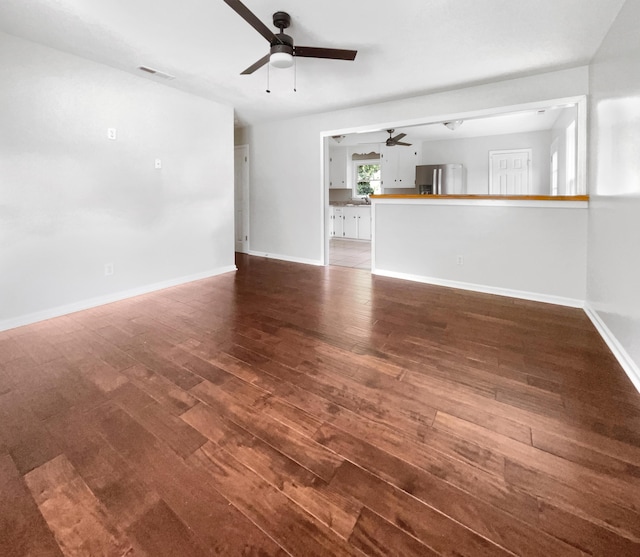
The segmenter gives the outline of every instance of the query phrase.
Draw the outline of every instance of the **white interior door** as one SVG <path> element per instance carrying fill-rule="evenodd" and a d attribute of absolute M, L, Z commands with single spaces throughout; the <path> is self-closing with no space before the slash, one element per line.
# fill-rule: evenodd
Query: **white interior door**
<path fill-rule="evenodd" d="M 531 182 L 531 149 L 517 149 L 519 150 L 501 151 L 490 151 L 490 186 L 489 193 L 500 195 L 526 195 L 530 194 Z"/>
<path fill-rule="evenodd" d="M 243 253 L 248 253 L 249 249 L 249 152 L 248 145 L 234 147 L 234 179 L 235 201 L 235 251 Z"/>

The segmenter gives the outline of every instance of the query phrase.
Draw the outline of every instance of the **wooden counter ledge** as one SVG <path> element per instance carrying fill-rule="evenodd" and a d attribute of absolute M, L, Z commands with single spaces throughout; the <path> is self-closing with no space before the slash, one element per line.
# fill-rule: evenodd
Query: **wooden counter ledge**
<path fill-rule="evenodd" d="M 533 195 L 487 195 L 483 194 L 475 195 L 445 195 L 423 194 L 377 194 L 370 195 L 370 199 L 458 199 L 481 200 L 492 200 L 543 201 L 589 201 L 589 195 L 561 196 Z"/>

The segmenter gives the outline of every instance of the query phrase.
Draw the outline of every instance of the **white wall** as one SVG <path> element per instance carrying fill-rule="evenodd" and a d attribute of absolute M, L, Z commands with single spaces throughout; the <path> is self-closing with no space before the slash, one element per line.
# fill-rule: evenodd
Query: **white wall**
<path fill-rule="evenodd" d="M 229 269 L 233 264 L 233 109 L 135 76 L 1 33 L 0 36 L 0 329 L 113 298 L 124 293 Z M 117 128 L 117 142 L 106 139 L 109 127 Z M 114 263 L 114 276 L 104 275 L 104 263 Z M 156 157 L 162 159 L 162 170 L 153 168 Z"/>
<path fill-rule="evenodd" d="M 405 202 L 390 200 L 374 200 L 375 217 L 375 273 L 421 281 L 582 307 L 586 289 L 586 252 L 587 208 L 570 208 L 563 202 L 524 203 L 481 202 L 453 200 L 448 202 L 424 199 Z M 460 255 L 463 264 L 457 264 Z"/>
<path fill-rule="evenodd" d="M 466 194 L 489 194 L 489 152 L 493 150 L 524 149 L 528 148 L 532 149 L 532 179 L 530 195 L 549 195 L 549 162 L 550 131 L 534 132 L 488 136 L 437 141 L 425 141 L 422 145 L 422 164 L 462 163 L 466 178 Z"/>
<path fill-rule="evenodd" d="M 640 36 L 636 25 L 640 18 L 640 0 L 628 0 L 615 21 L 591 65 L 591 102 L 590 165 L 589 172 L 591 201 L 589 218 L 588 303 L 597 312 L 596 317 L 618 345 L 619 356 L 626 365 L 626 370 L 636 374 L 636 386 L 640 391 Z"/>
<path fill-rule="evenodd" d="M 371 126 L 378 129 L 395 127 L 437 116 L 445 117 L 491 108 L 565 97 L 583 95 L 588 92 L 588 67 L 577 68 L 396 101 L 274 122 L 257 124 L 248 129 L 251 148 L 251 234 L 250 245 L 251 251 L 300 260 L 322 262 L 324 241 L 322 236 L 323 208 L 321 144 L 320 135 L 322 131 L 339 132 L 360 127 Z"/>
<path fill-rule="evenodd" d="M 577 122 L 577 116 L 574 110 L 564 110 L 554 125 L 551 131 L 551 141 L 550 145 L 557 141 L 558 153 L 558 195 L 571 195 L 567 182 L 567 127 L 573 122 Z"/>

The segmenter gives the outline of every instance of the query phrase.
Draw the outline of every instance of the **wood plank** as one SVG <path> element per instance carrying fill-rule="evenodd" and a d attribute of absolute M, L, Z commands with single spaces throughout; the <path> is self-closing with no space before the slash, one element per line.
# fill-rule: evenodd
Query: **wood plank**
<path fill-rule="evenodd" d="M 123 371 L 123 374 L 137 387 L 143 391 L 172 413 L 178 415 L 195 405 L 197 401 L 191 394 L 175 385 L 175 384 L 164 377 L 141 365 L 135 365 Z"/>
<path fill-rule="evenodd" d="M 484 537 L 518 555 L 527 556 L 552 555 L 579 556 L 580 552 L 536 528 L 537 513 L 533 512 L 525 521 L 518 519 L 510 513 L 503 511 L 431 474 L 326 423 L 318 433 L 316 438 L 358 466 L 412 496 Z"/>
<path fill-rule="evenodd" d="M 99 389 L 105 393 L 109 393 L 121 386 L 129 381 L 127 377 L 107 363 L 102 360 L 90 359 L 79 363 L 78 368 L 82 375 L 90 381 Z"/>
<path fill-rule="evenodd" d="M 234 398 L 217 387 L 205 381 L 191 391 L 219 413 L 288 456 L 295 461 L 326 481 L 330 480 L 335 470 L 342 461 L 339 457 L 308 437 L 263 413 L 242 405 Z"/>
<path fill-rule="evenodd" d="M 61 549 L 66 556 L 108 555 L 116 556 L 129 555 L 147 555 L 125 534 L 121 532 L 65 456 L 61 455 L 30 472 L 25 477 L 25 481 L 42 514 L 50 527 Z"/>
<path fill-rule="evenodd" d="M 496 451 L 512 460 L 527 466 L 533 466 L 542 473 L 557 478 L 573 487 L 584 489 L 602 498 L 611 500 L 636 512 L 640 512 L 640 479 L 630 476 L 620 479 L 607 474 L 601 474 L 575 463 L 540 450 L 534 447 L 520 443 L 460 419 L 439 412 L 434 423 L 435 427 L 451 432 L 463 438 L 472 438 L 480 445 Z"/>
<path fill-rule="evenodd" d="M 607 453 L 601 447 L 598 451 L 576 440 L 547 431 L 535 429 L 533 433 L 532 442 L 535 447 L 561 458 L 588 468 L 596 472 L 604 474 L 632 484 L 637 484 L 640 480 L 640 460 L 635 464 L 620 459 L 616 453 Z"/>
<path fill-rule="evenodd" d="M 153 341 L 146 341 L 141 345 L 136 345 L 128 350 L 128 354 L 138 362 L 151 370 L 167 379 L 183 390 L 187 390 L 199 383 L 202 379 L 185 368 L 166 358 L 159 354 L 163 352 L 168 352 L 173 345 L 155 340 Z"/>
<path fill-rule="evenodd" d="M 324 484 L 320 478 L 265 442 L 255 437 L 242 428 L 216 414 L 211 408 L 201 403 L 180 417 L 204 434 L 217 445 L 223 448 L 236 459 L 286 495 L 313 516 L 346 539 L 352 530 L 361 507 L 335 494 L 321 492 L 315 487 Z"/>
<path fill-rule="evenodd" d="M 16 397 L 13 391 L 0 396 L 0 443 L 2 448 L 10 454 L 20 473 L 24 474 L 61 454 L 62 450 L 57 442 L 47 432 L 44 425 L 25 403 L 24 397 Z"/>
<path fill-rule="evenodd" d="M 589 522 L 614 532 L 621 537 L 640 542 L 640 515 L 625 507 L 620 506 L 606 498 L 592 496 L 580 486 L 576 487 L 568 485 L 561 479 L 556 479 L 537 470 L 507 459 L 505 463 L 505 478 L 508 483 L 554 506 L 565 510 Z"/>
<path fill-rule="evenodd" d="M 226 498 L 257 524 L 261 524 L 263 529 L 290 554 L 312 557 L 322 557 L 326 555 L 345 556 L 354 556 L 363 554 L 292 502 L 289 498 L 243 466 L 224 450 L 208 443 L 187 459 L 192 463 L 200 466 L 211 474 L 217 487 Z"/>
<path fill-rule="evenodd" d="M 161 405 L 140 391 L 136 393 L 130 392 L 138 389 L 134 385 L 128 384 L 121 387 L 112 399 L 115 403 L 131 416 L 149 432 L 153 434 L 160 442 L 164 443 L 181 457 L 186 458 L 206 442 L 206 438 L 179 418 L 163 410 Z"/>
<path fill-rule="evenodd" d="M 617 534 L 611 530 L 546 502 L 540 501 L 539 524 L 541 529 L 574 546 L 589 554 L 596 556 L 607 556 L 640 555 L 640 540 L 631 540 Z"/>
<path fill-rule="evenodd" d="M 360 549 L 367 555 L 375 557 L 439 557 L 440 555 L 398 527 L 385 520 L 374 512 L 365 507 L 359 517 L 349 541 L 356 547 Z"/>
<path fill-rule="evenodd" d="M 0 520 L 0 554 L 7 556 L 28 556 L 32 555 L 58 557 L 63 555 L 52 533 L 39 510 L 18 471 L 8 454 L 0 455 Z"/>
<path fill-rule="evenodd" d="M 64 455 L 82 478 L 102 505 L 106 508 L 112 517 L 117 517 L 118 525 L 124 529 L 137 520 L 152 506 L 160 500 L 159 495 L 144 482 L 144 474 L 130 466 L 121 455 L 108 444 L 89 420 L 81 412 L 73 412 L 47 421 L 47 431 L 53 436 L 64 451 Z"/>
<path fill-rule="evenodd" d="M 104 407 L 97 418 L 99 429 L 113 447 L 126 458 L 129 464 L 142 473 L 144 478 L 183 522 L 194 532 L 202 547 L 208 548 L 213 554 L 234 557 L 245 557 L 249 555 L 284 557 L 283 550 L 259 528 L 251 522 L 225 499 L 212 483 L 210 474 L 188 464 L 174 452 L 162 446 L 156 439 L 125 412 L 115 407 Z"/>
<path fill-rule="evenodd" d="M 431 550 L 444 556 L 506 556 L 512 554 L 503 548 L 491 542 L 447 516 L 349 462 L 344 462 L 330 483 L 330 487 L 339 493 L 349 495 L 407 533 L 419 539 Z"/>
<path fill-rule="evenodd" d="M 435 450 L 421 441 L 349 413 L 345 412 L 334 417 L 331 423 L 343 431 L 348 432 L 405 461 L 416 466 L 477 497 L 524 520 L 528 519 L 537 512 L 536 498 L 523 491 L 515 489 L 502 478 L 484 471 L 477 467 Z"/>
<path fill-rule="evenodd" d="M 195 537 L 163 500 L 159 501 L 138 520 L 128 528 L 128 533 L 143 547 L 147 554 L 156 557 L 173 557 L 177 555 L 189 555 L 189 557 L 199 557 L 209 555 L 210 552 L 202 548 Z"/>

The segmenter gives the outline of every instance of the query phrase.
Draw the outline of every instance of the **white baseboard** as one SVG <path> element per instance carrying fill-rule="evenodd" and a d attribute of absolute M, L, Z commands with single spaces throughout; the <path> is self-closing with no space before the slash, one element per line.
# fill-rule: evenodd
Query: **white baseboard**
<path fill-rule="evenodd" d="M 607 345 L 620 364 L 638 392 L 640 392 L 640 368 L 637 363 L 633 361 L 631 357 L 602 319 L 594 308 L 587 302 L 585 306 L 584 310 Z"/>
<path fill-rule="evenodd" d="M 0 321 L 0 331 L 7 330 L 64 315 L 148 293 L 174 286 L 219 275 L 237 270 L 235 264 L 191 275 L 176 278 L 106 295 L 83 300 L 62 306 L 59 306 L 38 312 Z"/>
<path fill-rule="evenodd" d="M 431 277 L 374 269 L 372 274 L 393 278 L 460 289 L 515 298 L 548 303 L 570 307 L 580 308 L 584 308 L 584 300 L 562 297 L 532 292 L 515 290 L 450 280 Z"/>
<path fill-rule="evenodd" d="M 308 259 L 304 258 L 300 258 L 278 254 L 262 252 L 251 250 L 247 253 L 252 256 L 264 257 L 267 258 L 285 261 L 289 262 L 305 264 L 319 266 L 324 266 L 323 262 L 319 260 Z"/>

